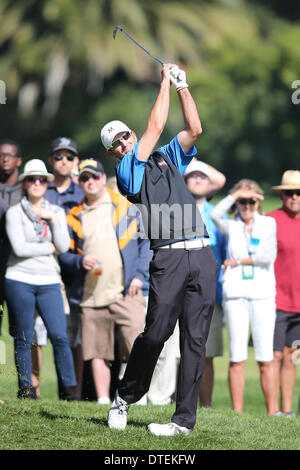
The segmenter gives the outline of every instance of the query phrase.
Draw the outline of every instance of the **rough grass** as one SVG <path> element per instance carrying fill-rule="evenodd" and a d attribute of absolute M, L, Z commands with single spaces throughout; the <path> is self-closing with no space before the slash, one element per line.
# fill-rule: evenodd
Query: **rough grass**
<path fill-rule="evenodd" d="M 13 357 L 13 346 L 11 338 L 6 333 L 6 321 L 4 321 L 2 339 L 6 347 L 6 364 L 0 365 L 0 399 L 4 400 L 4 404 L 0 405 L 0 449 L 5 450 L 94 450 L 111 451 L 129 451 L 145 450 L 150 451 L 165 451 L 234 450 L 300 450 L 300 422 L 299 415 L 294 419 L 267 416 L 258 376 L 258 369 L 253 357 L 253 350 L 249 347 L 249 358 L 246 365 L 245 411 L 241 415 L 231 410 L 227 379 L 228 356 L 226 335 L 224 330 L 225 353 L 224 357 L 215 359 L 215 383 L 213 400 L 214 404 L 213 411 L 198 408 L 197 424 L 192 434 L 186 436 L 180 435 L 169 438 L 156 437 L 149 434 L 146 426 L 151 422 L 169 422 L 174 410 L 174 405 L 163 406 L 131 406 L 129 413 L 128 425 L 126 431 L 114 431 L 107 428 L 107 417 L 109 406 L 99 406 L 94 402 L 67 403 L 57 400 L 56 383 L 51 344 L 43 348 L 44 356 L 41 392 L 42 398 L 36 401 L 16 399 L 17 383 Z M 300 380 L 298 376 L 295 391 L 293 408 L 297 412 L 297 403 Z"/>

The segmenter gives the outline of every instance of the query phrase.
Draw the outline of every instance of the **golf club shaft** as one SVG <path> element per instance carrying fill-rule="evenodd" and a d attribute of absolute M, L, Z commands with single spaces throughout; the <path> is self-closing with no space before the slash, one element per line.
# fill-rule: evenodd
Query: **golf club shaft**
<path fill-rule="evenodd" d="M 113 37 L 115 38 L 116 36 L 117 30 L 120 30 L 122 32 L 133 42 L 141 49 L 147 54 L 160 64 L 162 66 L 165 64 L 159 59 L 155 57 L 148 51 L 136 41 L 121 27 L 120 26 L 116 26 L 113 33 Z"/>

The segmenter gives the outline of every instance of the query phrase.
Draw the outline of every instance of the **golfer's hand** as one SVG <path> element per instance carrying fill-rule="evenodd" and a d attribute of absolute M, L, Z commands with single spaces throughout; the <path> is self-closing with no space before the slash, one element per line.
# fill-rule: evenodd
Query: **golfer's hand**
<path fill-rule="evenodd" d="M 181 89 L 189 87 L 186 81 L 186 73 L 182 70 L 176 65 L 174 66 L 173 66 L 170 72 L 170 79 L 177 91 L 181 90 Z"/>
<path fill-rule="evenodd" d="M 134 297 L 138 292 L 138 291 L 142 289 L 143 284 L 141 280 L 137 278 L 133 278 L 130 284 L 128 291 L 128 293 L 130 297 Z"/>
<path fill-rule="evenodd" d="M 176 64 L 172 64 L 168 63 L 169 64 L 164 64 L 164 65 L 161 72 L 163 82 L 165 80 L 169 81 L 170 85 L 172 83 L 171 80 L 170 72 L 173 67 L 177 67 Z"/>

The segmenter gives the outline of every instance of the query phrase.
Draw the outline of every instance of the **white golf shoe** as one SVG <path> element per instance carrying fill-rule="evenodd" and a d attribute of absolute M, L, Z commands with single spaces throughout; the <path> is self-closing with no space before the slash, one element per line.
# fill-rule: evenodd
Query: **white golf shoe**
<path fill-rule="evenodd" d="M 127 422 L 127 416 L 128 410 L 130 405 L 124 400 L 116 393 L 116 395 L 111 407 L 109 411 L 108 420 L 108 425 L 110 429 L 124 430 L 126 428 Z"/>
<path fill-rule="evenodd" d="M 147 406 L 147 394 L 145 394 L 140 400 L 132 404 L 134 405 L 143 406 Z"/>
<path fill-rule="evenodd" d="M 97 404 L 100 405 L 107 405 L 111 403 L 110 399 L 108 398 L 110 397 L 102 397 L 97 399 Z"/>
<path fill-rule="evenodd" d="M 174 436 L 174 435 L 183 433 L 184 434 L 190 434 L 192 430 L 185 427 L 180 426 L 175 423 L 171 422 L 172 423 L 164 424 L 152 423 L 148 425 L 148 429 L 151 433 L 152 434 L 158 436 Z"/>

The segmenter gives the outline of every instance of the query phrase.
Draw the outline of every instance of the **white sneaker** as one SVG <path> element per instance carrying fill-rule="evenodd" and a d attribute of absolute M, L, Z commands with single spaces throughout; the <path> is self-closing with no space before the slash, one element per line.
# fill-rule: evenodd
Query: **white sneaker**
<path fill-rule="evenodd" d="M 172 400 L 169 396 L 168 398 L 163 401 L 156 401 L 158 400 L 152 401 L 154 400 L 149 399 L 152 405 L 159 406 L 163 406 L 171 404 Z"/>
<path fill-rule="evenodd" d="M 292 412 L 283 412 L 282 415 L 287 418 L 295 418 L 296 416 L 296 414 Z"/>
<path fill-rule="evenodd" d="M 109 411 L 108 420 L 108 424 L 109 428 L 114 429 L 123 430 L 126 428 L 127 422 L 127 416 L 128 410 L 130 405 L 124 400 L 116 393 L 116 395 L 111 407 Z"/>
<path fill-rule="evenodd" d="M 140 400 L 135 403 L 133 403 L 133 405 L 146 406 L 147 406 L 147 394 L 145 394 Z"/>
<path fill-rule="evenodd" d="M 100 405 L 106 405 L 110 404 L 110 400 L 109 397 L 101 397 L 97 399 L 97 404 Z"/>
<path fill-rule="evenodd" d="M 187 434 L 191 433 L 192 430 L 185 427 L 180 426 L 175 423 L 171 422 L 172 423 L 164 424 L 152 423 L 148 425 L 148 429 L 151 433 L 152 434 L 158 436 L 173 436 L 180 433 Z"/>

